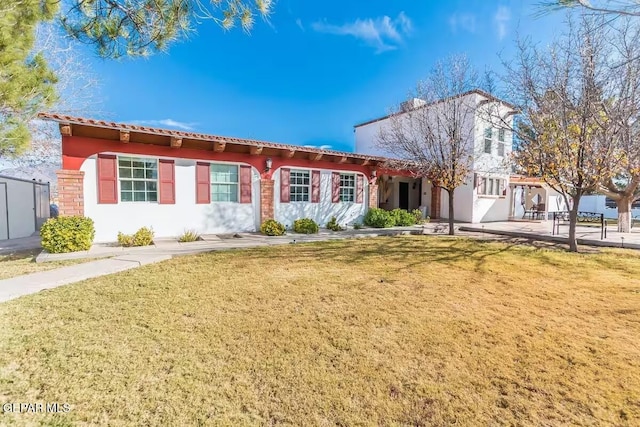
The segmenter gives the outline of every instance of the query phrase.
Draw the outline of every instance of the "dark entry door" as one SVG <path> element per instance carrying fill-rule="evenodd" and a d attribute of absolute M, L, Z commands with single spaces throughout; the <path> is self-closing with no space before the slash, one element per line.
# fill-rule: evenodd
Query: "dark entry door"
<path fill-rule="evenodd" d="M 408 210 L 409 208 L 409 184 L 405 182 L 400 182 L 399 185 L 399 207 L 402 209 Z"/>

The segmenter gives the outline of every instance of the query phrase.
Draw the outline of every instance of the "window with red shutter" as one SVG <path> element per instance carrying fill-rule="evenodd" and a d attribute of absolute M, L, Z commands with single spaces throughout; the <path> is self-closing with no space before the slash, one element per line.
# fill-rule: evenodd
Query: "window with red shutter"
<path fill-rule="evenodd" d="M 117 187 L 117 160 L 115 155 L 109 155 L 99 154 L 97 160 L 98 197 L 98 204 L 115 204 L 118 202 Z"/>
<path fill-rule="evenodd" d="M 210 164 L 206 163 L 198 162 L 196 165 L 196 204 L 209 204 L 211 201 L 210 169 Z"/>
<path fill-rule="evenodd" d="M 240 203 L 251 203 L 252 199 L 252 179 L 251 166 L 245 165 L 240 165 Z"/>
<path fill-rule="evenodd" d="M 159 204 L 175 204 L 175 166 L 173 160 L 159 160 Z"/>
<path fill-rule="evenodd" d="M 364 179 L 362 175 L 357 175 L 356 178 L 356 203 L 363 203 L 364 195 Z"/>
<path fill-rule="evenodd" d="M 339 203 L 340 201 L 340 173 L 338 172 L 332 172 L 332 203 Z"/>
<path fill-rule="evenodd" d="M 313 170 L 315 171 L 312 171 L 312 181 L 311 202 L 314 203 L 319 203 L 320 201 L 320 188 L 321 176 L 321 172 L 317 170 Z"/>
<path fill-rule="evenodd" d="M 290 203 L 290 169 L 282 168 L 280 172 L 280 199 L 281 203 Z"/>

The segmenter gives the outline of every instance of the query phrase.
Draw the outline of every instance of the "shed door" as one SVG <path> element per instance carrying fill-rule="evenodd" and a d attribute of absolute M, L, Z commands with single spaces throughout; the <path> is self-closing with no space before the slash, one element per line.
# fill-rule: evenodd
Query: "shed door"
<path fill-rule="evenodd" d="M 7 199 L 7 186 L 5 182 L 0 182 L 0 240 L 4 240 L 9 238 L 8 229 L 8 222 Z"/>

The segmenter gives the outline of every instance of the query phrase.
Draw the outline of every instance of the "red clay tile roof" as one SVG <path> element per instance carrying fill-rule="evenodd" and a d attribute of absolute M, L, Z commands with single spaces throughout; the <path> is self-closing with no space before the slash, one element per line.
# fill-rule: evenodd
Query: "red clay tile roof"
<path fill-rule="evenodd" d="M 177 137 L 212 142 L 223 142 L 242 145 L 253 146 L 286 150 L 292 150 L 304 152 L 373 160 L 380 162 L 394 161 L 393 159 L 377 156 L 307 147 L 256 140 L 180 131 L 112 122 L 53 113 L 39 113 L 38 118 L 45 120 L 55 121 L 61 124 L 75 124 L 92 127 L 96 127 L 144 133 L 156 135 Z"/>

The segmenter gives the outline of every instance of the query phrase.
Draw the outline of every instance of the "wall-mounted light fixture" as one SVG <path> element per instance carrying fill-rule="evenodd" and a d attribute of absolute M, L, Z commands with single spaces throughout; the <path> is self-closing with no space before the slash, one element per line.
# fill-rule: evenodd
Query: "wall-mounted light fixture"
<path fill-rule="evenodd" d="M 265 167 L 265 172 L 269 172 L 271 170 L 272 166 L 272 160 L 271 158 L 267 158 L 265 162 L 266 168 Z"/>
<path fill-rule="evenodd" d="M 374 169 L 371 173 L 370 178 L 372 179 L 376 178 L 377 175 L 377 171 L 375 170 Z"/>

